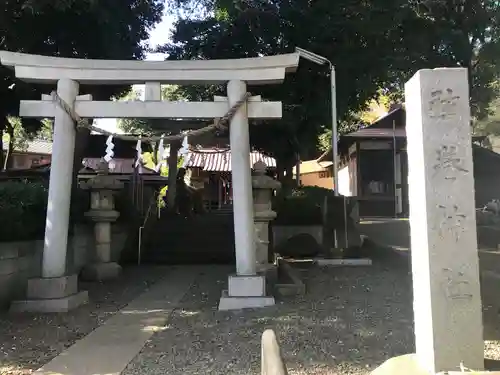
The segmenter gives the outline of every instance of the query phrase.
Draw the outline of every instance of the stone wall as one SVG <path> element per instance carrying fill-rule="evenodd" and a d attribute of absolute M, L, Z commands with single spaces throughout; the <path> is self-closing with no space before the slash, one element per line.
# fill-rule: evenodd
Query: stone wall
<path fill-rule="evenodd" d="M 43 247 L 43 240 L 38 240 L 34 241 L 14 242 L 0 242 L 0 309 L 8 307 L 11 300 L 23 298 L 26 290 L 26 283 L 28 278 L 41 276 L 41 270 Z M 94 260 L 94 241 L 93 226 L 89 225 L 77 225 L 74 229 L 73 235 L 68 238 L 68 250 L 66 266 L 67 274 L 79 273 L 84 266 Z M 122 250 L 126 242 L 127 234 L 123 227 L 117 224 L 112 226 L 112 257 L 114 261 L 118 261 Z"/>
<path fill-rule="evenodd" d="M 293 237 L 299 234 L 309 234 L 316 240 L 318 244 L 323 245 L 323 229 L 322 225 L 298 226 L 294 226 L 272 225 L 272 231 L 273 237 L 272 241 L 274 247 L 277 247 L 284 242 Z"/>

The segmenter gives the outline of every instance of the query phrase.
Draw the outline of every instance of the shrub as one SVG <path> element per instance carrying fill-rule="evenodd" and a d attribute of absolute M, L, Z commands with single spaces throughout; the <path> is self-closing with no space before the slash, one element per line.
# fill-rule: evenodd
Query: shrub
<path fill-rule="evenodd" d="M 286 195 L 282 194 L 277 196 L 274 203 L 274 209 L 278 215 L 274 223 L 277 225 L 323 225 L 323 209 L 324 201 L 326 196 L 334 196 L 333 191 L 324 188 L 308 186 L 294 189 Z"/>
<path fill-rule="evenodd" d="M 296 188 L 291 191 L 290 196 L 295 197 L 303 197 L 307 198 L 311 202 L 322 207 L 324 203 L 325 197 L 335 197 L 334 191 L 329 189 L 313 186 L 303 186 L 305 187 Z"/>
<path fill-rule="evenodd" d="M 15 241 L 39 239 L 43 238 L 44 233 L 48 194 L 47 186 L 40 182 L 20 181 L 7 181 L 5 182 L 0 182 L 0 241 Z"/>

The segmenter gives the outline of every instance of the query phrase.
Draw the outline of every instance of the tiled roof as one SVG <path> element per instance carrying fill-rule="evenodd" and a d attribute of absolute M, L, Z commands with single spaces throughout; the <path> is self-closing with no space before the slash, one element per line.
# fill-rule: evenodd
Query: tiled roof
<path fill-rule="evenodd" d="M 227 171 L 231 171 L 231 157 L 230 150 L 198 149 L 198 150 L 189 152 L 187 156 L 187 167 L 196 167 L 201 168 L 205 171 L 215 171 L 220 172 Z M 273 158 L 256 151 L 252 151 L 249 156 L 250 158 L 250 165 L 253 166 L 256 162 L 261 161 L 265 163 L 268 168 L 276 168 L 276 160 Z"/>
<path fill-rule="evenodd" d="M 20 150 L 15 150 L 16 153 L 26 153 L 46 155 L 52 155 L 52 141 L 40 140 L 35 139 L 27 142 L 27 148 Z M 6 151 L 8 150 L 8 143 L 3 141 L 3 150 Z"/>

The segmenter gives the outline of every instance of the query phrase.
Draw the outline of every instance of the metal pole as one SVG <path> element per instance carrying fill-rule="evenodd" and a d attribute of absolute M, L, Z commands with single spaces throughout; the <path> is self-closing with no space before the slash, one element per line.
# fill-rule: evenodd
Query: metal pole
<path fill-rule="evenodd" d="M 396 218 L 398 215 L 398 204 L 397 185 L 397 177 L 396 152 L 396 147 L 395 126 L 395 121 L 393 121 L 393 171 L 394 197 L 394 217 Z"/>
<path fill-rule="evenodd" d="M 332 130 L 332 144 L 333 166 L 333 173 L 334 195 L 337 196 L 339 195 L 338 186 L 338 147 L 337 120 L 337 116 L 336 93 L 336 84 L 335 69 L 334 65 L 330 63 L 331 99 Z M 338 247 L 338 243 L 337 228 L 334 228 L 334 245 L 337 250 Z"/>
<path fill-rule="evenodd" d="M 337 116 L 336 93 L 336 89 L 335 68 L 333 64 L 330 64 L 331 72 L 330 71 L 331 87 L 331 96 L 332 118 L 332 142 L 333 164 L 333 172 L 334 192 L 335 196 L 338 196 L 338 145 L 337 122 Z"/>
<path fill-rule="evenodd" d="M 344 231 L 345 241 L 344 239 L 345 248 L 348 249 L 349 247 L 348 233 L 347 226 L 347 221 L 346 202 L 346 198 L 347 197 L 343 196 L 343 200 L 344 216 Z"/>

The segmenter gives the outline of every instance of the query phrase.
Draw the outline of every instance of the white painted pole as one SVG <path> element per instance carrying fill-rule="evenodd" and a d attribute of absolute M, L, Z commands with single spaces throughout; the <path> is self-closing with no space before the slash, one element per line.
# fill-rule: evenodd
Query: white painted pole
<path fill-rule="evenodd" d="M 331 64 L 330 78 L 331 82 L 331 99 L 332 121 L 332 143 L 333 165 L 333 172 L 334 192 L 337 197 L 338 195 L 338 142 L 337 119 L 336 89 L 335 67 Z"/>
<path fill-rule="evenodd" d="M 249 126 L 247 112 L 247 105 L 245 102 L 231 119 L 230 132 L 231 158 L 233 206 L 237 275 L 256 275 L 256 256 L 254 236 L 252 183 L 251 178 Z M 230 107 L 238 102 L 246 92 L 246 83 L 242 81 L 230 81 L 227 86 L 228 102 Z"/>
<path fill-rule="evenodd" d="M 68 237 L 69 217 L 71 199 L 72 175 L 75 140 L 76 131 L 74 122 L 68 114 L 58 106 L 56 106 L 52 156 L 50 176 L 44 246 L 42 266 L 42 277 L 47 278 L 61 277 L 65 275 L 66 267 L 66 258 Z M 67 79 L 60 79 L 57 85 L 57 93 L 68 105 L 73 105 L 78 94 L 79 86 L 77 82 Z"/>
<path fill-rule="evenodd" d="M 339 195 L 338 186 L 338 142 L 337 119 L 336 94 L 336 85 L 335 68 L 333 64 L 330 64 L 331 95 L 332 127 L 332 145 L 333 173 L 334 193 L 335 197 Z M 339 244 L 338 243 L 337 228 L 334 228 L 334 246 L 337 250 Z"/>

